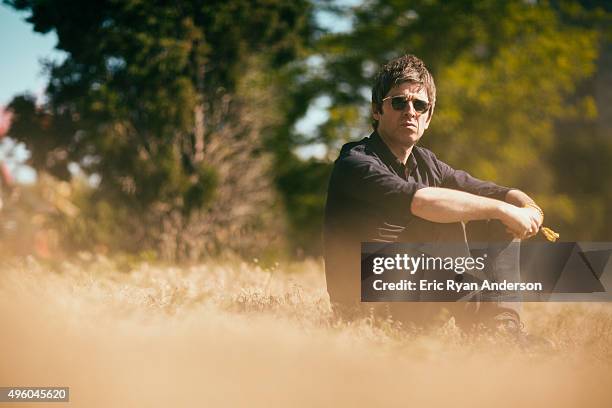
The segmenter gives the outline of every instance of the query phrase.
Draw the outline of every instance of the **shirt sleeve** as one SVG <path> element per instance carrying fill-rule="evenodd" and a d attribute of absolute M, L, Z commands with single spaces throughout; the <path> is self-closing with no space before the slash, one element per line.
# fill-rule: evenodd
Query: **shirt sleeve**
<path fill-rule="evenodd" d="M 427 185 L 413 181 L 406 181 L 391 171 L 387 167 L 373 159 L 354 156 L 347 156 L 337 160 L 331 181 L 344 195 L 378 209 L 394 214 L 407 216 L 411 215 L 410 208 L 415 192 Z"/>
<path fill-rule="evenodd" d="M 512 188 L 501 186 L 489 181 L 485 181 L 474 177 L 462 170 L 457 170 L 436 158 L 436 166 L 440 169 L 442 182 L 441 187 L 459 190 L 481 196 L 505 201 L 505 197 L 508 191 L 512 190 Z"/>

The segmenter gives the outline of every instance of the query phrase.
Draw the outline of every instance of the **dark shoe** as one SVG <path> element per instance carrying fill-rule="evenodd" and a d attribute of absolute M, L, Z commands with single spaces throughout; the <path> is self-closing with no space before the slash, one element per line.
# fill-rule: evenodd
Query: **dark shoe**
<path fill-rule="evenodd" d="M 526 351 L 552 351 L 555 347 L 554 342 L 544 337 L 530 334 L 524 329 L 524 323 L 520 322 L 520 318 L 516 313 L 510 312 L 502 312 L 493 317 L 489 326 L 491 328 L 501 335 L 515 341 L 519 347 Z"/>

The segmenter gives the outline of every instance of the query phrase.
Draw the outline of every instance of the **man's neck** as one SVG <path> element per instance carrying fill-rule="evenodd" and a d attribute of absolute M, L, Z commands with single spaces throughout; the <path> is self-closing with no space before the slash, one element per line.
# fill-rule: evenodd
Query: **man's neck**
<path fill-rule="evenodd" d="M 396 145 L 388 142 L 383 136 L 379 134 L 381 138 L 385 144 L 393 154 L 402 164 L 406 165 L 409 157 L 414 146 L 412 145 L 408 147 Z"/>

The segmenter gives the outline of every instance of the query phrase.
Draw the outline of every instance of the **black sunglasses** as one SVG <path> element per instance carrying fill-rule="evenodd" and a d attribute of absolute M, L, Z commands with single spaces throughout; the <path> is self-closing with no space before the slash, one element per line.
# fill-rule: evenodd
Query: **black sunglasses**
<path fill-rule="evenodd" d="M 397 111 L 401 111 L 405 110 L 411 101 L 414 109 L 417 113 L 422 114 L 428 111 L 430 107 L 430 103 L 426 101 L 418 99 L 410 99 L 406 96 L 402 95 L 396 96 L 390 96 L 382 99 L 383 102 L 388 99 L 391 99 L 391 105 L 393 109 Z"/>

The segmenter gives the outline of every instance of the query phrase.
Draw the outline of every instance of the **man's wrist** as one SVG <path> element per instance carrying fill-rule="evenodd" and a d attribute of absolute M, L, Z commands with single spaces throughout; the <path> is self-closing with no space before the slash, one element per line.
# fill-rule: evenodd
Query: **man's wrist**
<path fill-rule="evenodd" d="M 523 205 L 522 208 L 532 208 L 536 210 L 541 216 L 543 218 L 544 218 L 544 214 L 542 209 L 534 202 L 528 202 Z"/>
<path fill-rule="evenodd" d="M 536 211 L 537 211 L 539 217 L 539 221 L 538 223 L 540 227 L 543 223 L 544 219 L 544 213 L 542 209 L 534 202 L 530 202 L 525 204 L 521 207 L 524 208 L 532 209 Z"/>
<path fill-rule="evenodd" d="M 510 189 L 506 194 L 503 201 L 516 206 L 521 206 L 522 202 L 521 198 L 523 198 L 520 190 L 514 189 Z"/>
<path fill-rule="evenodd" d="M 495 204 L 491 210 L 488 217 L 490 219 L 496 219 L 501 220 L 505 219 L 508 213 L 507 208 L 507 206 L 512 205 L 510 204 L 502 201 L 496 200 L 495 199 L 496 203 Z"/>

